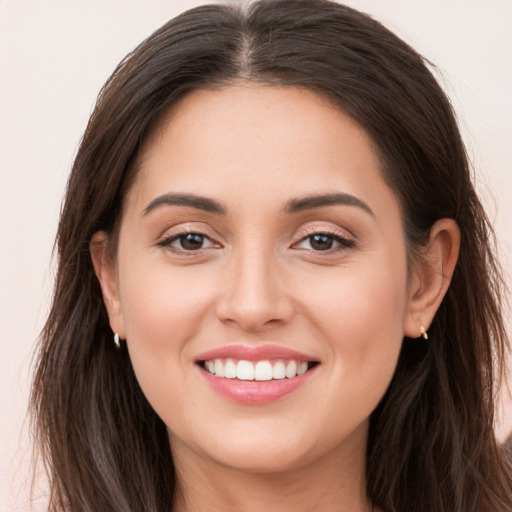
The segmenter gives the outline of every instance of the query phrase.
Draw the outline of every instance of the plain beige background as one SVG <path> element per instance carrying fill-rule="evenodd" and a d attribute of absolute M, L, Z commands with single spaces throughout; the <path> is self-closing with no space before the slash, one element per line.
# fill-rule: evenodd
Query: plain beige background
<path fill-rule="evenodd" d="M 0 0 L 0 407 L 0 512 L 29 510 L 30 446 L 25 417 L 29 390 L 30 364 L 34 344 L 47 312 L 53 277 L 50 262 L 62 194 L 75 151 L 100 87 L 121 58 L 152 31 L 179 12 L 205 2 L 194 1 L 130 0 L 121 1 L 79 0 Z M 348 0 L 348 4 L 372 14 L 405 39 L 439 67 L 440 77 L 460 116 L 460 124 L 478 175 L 478 185 L 500 238 L 504 263 L 510 275 L 512 246 L 512 93 L 512 0 Z M 499 430 L 503 438 L 512 428 L 512 403 L 506 395 Z M 35 502 L 34 510 L 42 509 Z M 508 313 L 510 333 L 512 324 Z"/>

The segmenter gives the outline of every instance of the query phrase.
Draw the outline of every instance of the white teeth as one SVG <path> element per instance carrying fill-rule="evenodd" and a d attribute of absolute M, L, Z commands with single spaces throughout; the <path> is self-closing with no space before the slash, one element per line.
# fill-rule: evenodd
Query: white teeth
<path fill-rule="evenodd" d="M 258 381 L 281 380 L 286 378 L 290 379 L 303 374 L 308 370 L 308 363 L 304 361 L 289 360 L 287 361 L 279 360 L 272 363 L 268 360 L 253 362 L 245 360 L 220 359 L 209 360 L 204 362 L 205 369 L 210 373 L 217 376 L 232 379 L 236 378 L 240 380 Z"/>
<path fill-rule="evenodd" d="M 282 361 L 278 361 L 273 365 L 272 372 L 272 378 L 277 380 L 284 379 L 286 376 L 286 369 L 284 364 Z"/>
<path fill-rule="evenodd" d="M 236 365 L 232 359 L 227 359 L 225 365 L 224 369 L 225 371 L 225 377 L 228 378 L 232 379 L 237 377 L 237 369 Z"/>
<path fill-rule="evenodd" d="M 297 372 L 297 365 L 296 361 L 292 360 L 287 364 L 286 369 L 286 377 L 288 378 L 292 378 L 296 376 Z"/>
<path fill-rule="evenodd" d="M 272 380 L 272 364 L 268 361 L 258 361 L 255 367 L 255 380 L 263 381 Z"/>
<path fill-rule="evenodd" d="M 216 359 L 214 362 L 215 366 L 215 375 L 219 377 L 223 377 L 225 376 L 224 365 L 223 365 L 221 360 L 220 359 Z"/>
<path fill-rule="evenodd" d="M 307 371 L 308 367 L 308 366 L 307 362 L 301 362 L 298 367 L 297 371 L 297 375 L 301 375 Z"/>
<path fill-rule="evenodd" d="M 240 360 L 237 365 L 236 370 L 238 380 L 255 380 L 255 370 L 254 366 L 251 362 L 244 360 Z"/>

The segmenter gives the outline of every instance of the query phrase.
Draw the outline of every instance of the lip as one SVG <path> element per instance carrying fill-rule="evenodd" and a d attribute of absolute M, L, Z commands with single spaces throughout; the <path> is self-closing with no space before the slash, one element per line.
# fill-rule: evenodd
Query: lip
<path fill-rule="evenodd" d="M 274 380 L 268 381 L 245 381 L 233 379 L 215 377 L 202 367 L 198 367 L 203 377 L 212 389 L 226 398 L 236 402 L 248 404 L 262 404 L 274 401 L 296 390 L 304 385 L 309 379 L 315 371 L 317 367 L 315 366 L 303 374 L 289 379 Z"/>
<path fill-rule="evenodd" d="M 299 361 L 313 362 L 318 363 L 317 359 L 306 354 L 276 345 L 261 345 L 257 346 L 237 345 L 231 345 L 208 351 L 199 355 L 196 359 L 197 367 L 210 388 L 229 400 L 245 404 L 262 404 L 275 401 L 297 390 L 307 383 L 316 371 L 318 364 L 315 365 L 306 372 L 293 378 L 265 381 L 248 381 L 216 377 L 206 370 L 200 363 L 207 360 L 228 358 L 252 361 L 283 359 L 293 359 Z"/>
<path fill-rule="evenodd" d="M 228 358 L 251 361 L 283 359 L 294 359 L 299 361 L 314 362 L 319 362 L 317 359 L 311 356 L 282 346 L 270 344 L 253 346 L 251 345 L 239 345 L 229 345 L 208 351 L 199 355 L 196 359 L 197 363 L 208 360 Z"/>

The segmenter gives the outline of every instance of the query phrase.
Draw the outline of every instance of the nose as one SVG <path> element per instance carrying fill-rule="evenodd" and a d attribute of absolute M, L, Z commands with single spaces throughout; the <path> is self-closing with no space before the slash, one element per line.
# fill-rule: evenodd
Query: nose
<path fill-rule="evenodd" d="M 248 247 L 244 250 L 240 250 L 238 254 L 234 254 L 223 278 L 222 289 L 217 305 L 217 316 L 222 322 L 236 326 L 245 331 L 256 332 L 261 332 L 286 323 L 290 321 L 294 314 L 293 300 L 282 268 L 271 250 L 252 250 Z"/>

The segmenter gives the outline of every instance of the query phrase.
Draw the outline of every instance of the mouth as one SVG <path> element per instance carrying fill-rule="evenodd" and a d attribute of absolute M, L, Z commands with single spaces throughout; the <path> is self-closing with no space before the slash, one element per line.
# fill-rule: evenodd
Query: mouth
<path fill-rule="evenodd" d="M 199 356 L 195 362 L 206 382 L 212 390 L 228 400 L 246 404 L 262 404 L 275 401 L 301 388 L 311 380 L 316 368 L 321 362 L 306 354 L 275 345 L 248 346 L 243 344 L 227 346 L 210 351 Z"/>
<path fill-rule="evenodd" d="M 244 359 L 224 358 L 216 358 L 212 359 L 198 361 L 199 365 L 210 374 L 218 378 L 233 379 L 244 381 L 266 381 L 291 379 L 304 374 L 319 364 L 317 361 L 305 361 L 298 359 L 283 359 L 271 360 L 267 359 L 252 361 Z"/>

